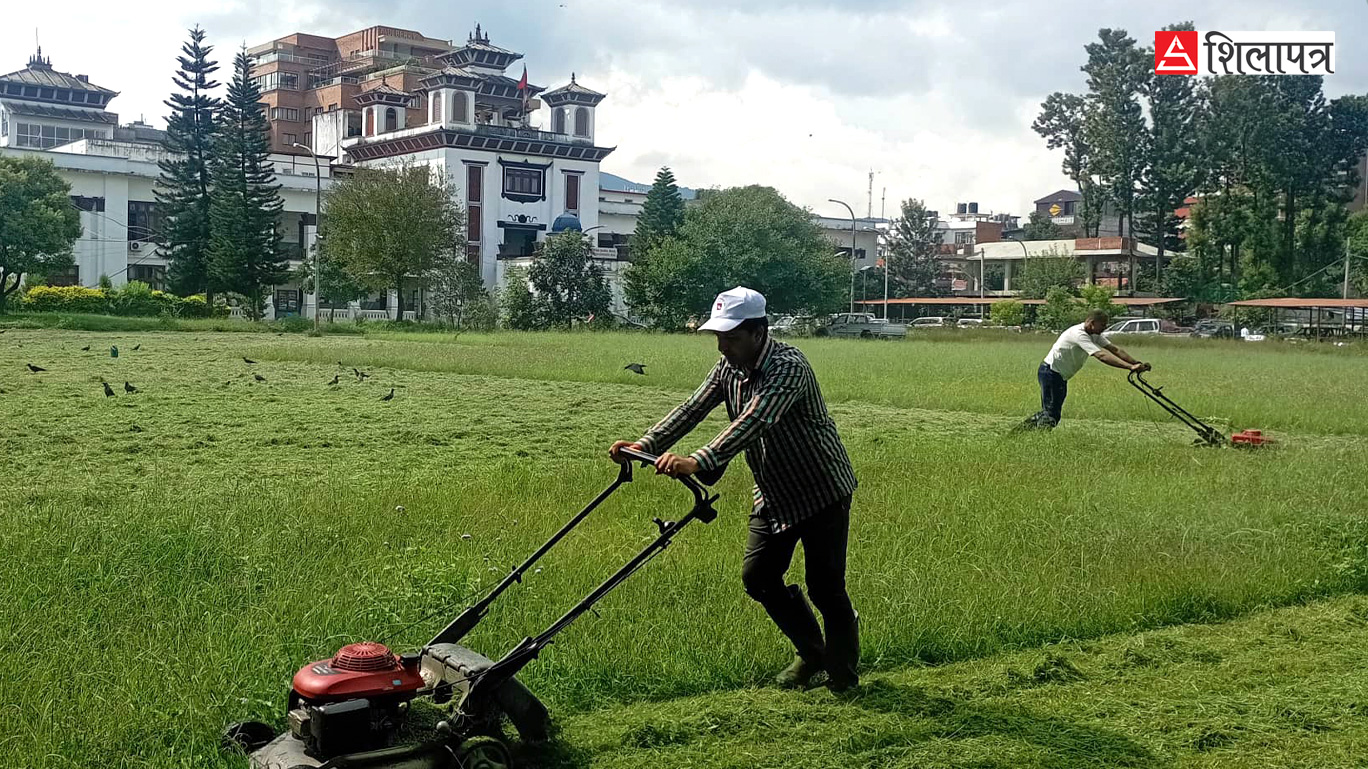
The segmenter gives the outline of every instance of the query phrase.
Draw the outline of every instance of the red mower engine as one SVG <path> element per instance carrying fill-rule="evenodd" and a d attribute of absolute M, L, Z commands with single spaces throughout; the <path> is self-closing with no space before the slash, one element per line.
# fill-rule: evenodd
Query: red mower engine
<path fill-rule="evenodd" d="M 1269 445 L 1275 443 L 1274 439 L 1263 435 L 1261 430 L 1247 429 L 1243 431 L 1230 436 L 1230 441 L 1233 446 L 1255 448 Z"/>
<path fill-rule="evenodd" d="M 399 656 L 380 643 L 363 642 L 342 647 L 333 658 L 313 663 L 299 670 L 294 677 L 290 694 L 288 720 L 291 733 L 305 745 L 305 752 L 318 759 L 386 747 L 394 731 L 401 723 L 409 703 L 423 686 L 418 654 Z"/>

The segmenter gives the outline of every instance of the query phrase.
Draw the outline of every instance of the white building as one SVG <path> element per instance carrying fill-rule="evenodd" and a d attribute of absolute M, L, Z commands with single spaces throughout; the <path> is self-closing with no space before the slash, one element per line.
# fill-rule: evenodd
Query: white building
<path fill-rule="evenodd" d="M 47 149 L 82 139 L 111 139 L 118 119 L 116 114 L 106 111 L 106 106 L 118 93 L 90 83 L 86 75 L 72 75 L 54 70 L 49 58 L 43 58 L 40 47 L 25 69 L 0 76 L 0 147 Z"/>
<path fill-rule="evenodd" d="M 495 46 L 478 28 L 465 44 L 436 57 L 444 69 L 420 79 L 420 88 L 411 94 L 384 83 L 355 97 L 361 109 L 361 136 L 345 137 L 346 115 L 326 114 L 314 117 L 313 134 L 317 137 L 337 136 L 346 160 L 360 166 L 425 165 L 450 185 L 467 215 L 467 256 L 478 266 L 487 287 L 500 286 L 507 267 L 525 265 L 559 218 L 570 215 L 584 233 L 599 229 L 599 163 L 614 149 L 596 146 L 596 107 L 606 97 L 579 84 L 572 74 L 569 84 L 551 91 L 515 80 L 504 72 L 524 55 Z M 599 249 L 594 253 L 611 275 L 621 267 L 616 249 Z M 410 125 L 405 110 L 424 101 L 426 122 Z M 532 114 L 544 105 L 550 112 L 545 126 L 533 125 Z M 567 216 L 561 226 L 575 224 Z"/>

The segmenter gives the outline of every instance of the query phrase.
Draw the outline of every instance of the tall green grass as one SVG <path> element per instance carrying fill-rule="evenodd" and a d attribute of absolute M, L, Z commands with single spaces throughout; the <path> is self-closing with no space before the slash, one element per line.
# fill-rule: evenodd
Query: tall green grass
<path fill-rule="evenodd" d="M 406 649 L 430 638 L 472 592 L 490 585 L 613 479 L 616 471 L 603 455 L 612 439 L 636 437 L 695 384 L 715 356 L 698 337 L 466 335 L 433 341 L 143 333 L 120 340 L 121 356 L 82 351 L 88 332 L 13 329 L 0 342 L 0 450 L 8 461 L 0 524 L 0 707 L 12 716 L 0 752 L 17 766 L 215 766 L 217 730 L 227 721 L 255 717 L 278 722 L 291 673 L 349 641 L 380 638 Z M 1076 415 L 1051 435 L 1005 436 L 1034 387 L 1010 374 L 954 377 L 956 363 L 990 373 L 988 361 L 1033 358 L 1036 345 L 997 340 L 973 343 L 803 344 L 816 365 L 861 480 L 852 525 L 850 588 L 864 619 L 864 664 L 875 670 L 977 657 L 1047 641 L 1241 614 L 1251 608 L 1364 587 L 1364 538 L 1357 534 L 1368 451 L 1356 436 L 1334 440 L 1288 432 L 1280 449 L 1261 453 L 1192 449 L 1183 429 L 1121 406 L 1105 420 Z M 692 527 L 646 569 L 564 634 L 523 676 L 561 714 L 761 683 L 786 659 L 782 641 L 738 583 L 750 478 L 739 463 L 720 486 L 722 515 L 712 525 Z M 500 604 L 470 641 L 492 655 L 546 626 L 653 536 L 651 516 L 678 517 L 689 496 L 672 481 L 644 473 L 592 517 Z M 1277 391 L 1306 391 L 1301 371 L 1362 374 L 1359 356 L 1278 356 L 1280 368 L 1238 347 L 1188 370 L 1194 393 L 1218 388 L 1223 376 L 1260 371 Z M 1116 377 L 1096 376 L 1075 389 L 1079 412 L 1115 396 Z M 1291 426 L 1324 409 L 1353 416 L 1361 406 L 1325 397 L 1280 416 Z M 917 405 L 965 399 L 979 409 L 950 410 Z M 715 417 L 681 448 L 705 441 L 721 424 Z M 649 364 L 646 378 L 619 370 L 634 359 Z M 1176 349 L 1168 366 L 1205 351 Z M 118 396 L 104 398 L 99 380 L 115 382 Z M 125 379 L 143 391 L 130 397 L 116 386 Z M 30 375 L 29 360 L 50 370 Z M 351 366 L 372 374 L 358 383 Z"/>

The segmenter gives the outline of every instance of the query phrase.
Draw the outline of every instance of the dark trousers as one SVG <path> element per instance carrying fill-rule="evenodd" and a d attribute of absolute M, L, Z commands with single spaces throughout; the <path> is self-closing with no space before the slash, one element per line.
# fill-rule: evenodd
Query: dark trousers
<path fill-rule="evenodd" d="M 1062 420 L 1062 408 L 1067 395 L 1067 380 L 1051 368 L 1048 363 L 1042 362 L 1038 370 L 1038 379 L 1041 390 L 1041 415 L 1048 418 L 1047 426 L 1054 426 Z"/>
<path fill-rule="evenodd" d="M 767 520 L 757 515 L 751 515 L 746 550 L 743 560 L 742 579 L 747 593 L 762 605 L 779 628 L 793 643 L 798 654 L 811 662 L 823 661 L 832 676 L 853 679 L 858 661 L 857 617 L 846 589 L 845 577 L 851 505 L 851 497 L 847 496 L 780 533 L 772 533 Z M 800 589 L 785 584 L 785 576 L 799 541 L 803 546 L 808 594 L 822 617 L 827 630 L 825 643 L 819 626 Z"/>

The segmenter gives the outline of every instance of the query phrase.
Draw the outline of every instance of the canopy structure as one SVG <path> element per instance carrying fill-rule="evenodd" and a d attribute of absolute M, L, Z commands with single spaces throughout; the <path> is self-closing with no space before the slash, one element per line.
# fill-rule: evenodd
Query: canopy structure
<path fill-rule="evenodd" d="M 899 308 L 898 318 L 903 318 L 907 316 L 906 308 L 914 308 L 919 312 L 926 308 L 936 307 L 959 306 L 977 307 L 981 310 L 986 309 L 986 305 L 1007 301 L 1016 301 L 1024 305 L 1036 306 L 1043 305 L 1046 301 L 1039 299 L 1019 299 L 1012 297 L 920 297 L 887 299 L 888 309 Z M 1144 309 L 1158 305 L 1188 301 L 1182 298 L 1162 297 L 1112 297 L 1112 302 L 1126 307 Z M 884 305 L 884 299 L 855 302 L 869 311 Z"/>
<path fill-rule="evenodd" d="M 1287 323 L 1279 331 L 1302 336 L 1329 337 L 1368 333 L 1368 298 L 1324 298 L 1277 297 L 1230 302 L 1227 306 L 1283 310 L 1299 320 Z M 1306 323 L 1301 323 L 1299 319 L 1301 311 L 1305 311 Z"/>

